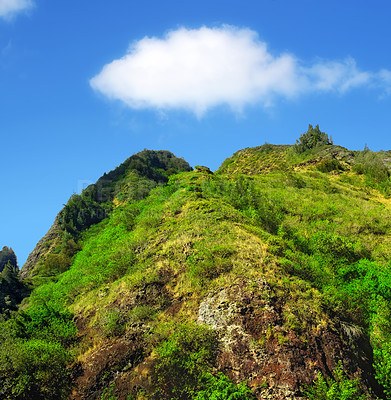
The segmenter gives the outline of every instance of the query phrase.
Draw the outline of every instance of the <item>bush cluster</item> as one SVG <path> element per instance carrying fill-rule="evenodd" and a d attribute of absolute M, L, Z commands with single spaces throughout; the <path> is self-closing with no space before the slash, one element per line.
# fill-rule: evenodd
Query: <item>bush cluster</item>
<path fill-rule="evenodd" d="M 353 166 L 353 169 L 356 173 L 364 176 L 366 184 L 370 187 L 379 189 L 383 193 L 388 196 L 391 194 L 391 187 L 390 172 L 389 170 L 383 161 L 380 153 L 371 152 L 367 147 L 364 151 L 358 153 L 355 159 L 355 162 Z"/>
<path fill-rule="evenodd" d="M 202 186 L 202 191 L 207 195 L 216 196 L 221 200 L 225 201 L 244 214 L 252 219 L 264 229 L 271 233 L 276 233 L 279 227 L 283 217 L 281 208 L 278 201 L 266 195 L 259 187 L 253 179 L 245 176 L 235 176 L 232 180 L 222 179 L 217 179 L 205 181 Z"/>
<path fill-rule="evenodd" d="M 2 345 L 0 349 L 0 387 L 2 398 L 9 400 L 59 400 L 67 398 L 70 390 L 70 372 L 67 367 L 72 360 L 71 354 L 67 348 L 74 341 L 76 334 L 76 329 L 72 321 L 72 316 L 68 313 L 55 310 L 44 305 L 39 307 L 35 307 L 24 313 L 18 313 L 6 321 L 0 322 L 0 338 Z"/>
<path fill-rule="evenodd" d="M 340 362 L 333 372 L 334 378 L 332 379 L 324 379 L 319 372 L 317 379 L 312 387 L 308 387 L 305 391 L 305 396 L 310 400 L 368 400 L 368 397 L 363 394 L 357 378 L 352 380 L 346 377 L 343 372 L 342 363 Z"/>
<path fill-rule="evenodd" d="M 187 400 L 202 400 L 206 399 L 221 400 L 254 400 L 251 392 L 245 384 L 238 386 L 234 384 L 223 374 L 213 375 L 212 371 L 218 345 L 216 334 L 208 328 L 197 324 L 180 324 L 156 349 L 158 358 L 155 367 L 154 378 L 157 389 L 154 395 L 154 399 Z"/>

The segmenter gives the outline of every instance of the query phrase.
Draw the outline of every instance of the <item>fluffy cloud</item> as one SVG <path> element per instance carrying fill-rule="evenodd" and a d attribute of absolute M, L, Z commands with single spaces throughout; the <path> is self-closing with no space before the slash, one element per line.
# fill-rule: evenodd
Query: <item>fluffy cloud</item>
<path fill-rule="evenodd" d="M 383 69 L 379 72 L 378 76 L 379 86 L 384 87 L 387 95 L 391 94 L 391 71 Z"/>
<path fill-rule="evenodd" d="M 6 19 L 11 17 L 20 12 L 32 7 L 34 5 L 33 4 L 32 0 L 0 0 L 0 18 L 4 18 Z"/>
<path fill-rule="evenodd" d="M 220 105 L 227 105 L 237 112 L 249 104 L 259 103 L 268 106 L 278 97 L 290 98 L 306 93 L 316 91 L 327 92 L 331 91 L 343 93 L 355 87 L 366 85 L 373 79 L 373 75 L 359 70 L 354 60 L 349 58 L 340 62 L 319 62 L 310 66 L 305 66 L 293 55 L 288 53 L 275 55 L 268 50 L 266 44 L 259 39 L 257 33 L 249 29 L 241 29 L 230 26 L 223 26 L 218 28 L 180 29 L 168 33 L 164 38 L 146 37 L 132 44 L 126 55 L 104 66 L 101 72 L 90 80 L 91 87 L 112 99 L 119 99 L 133 109 L 148 108 L 156 108 L 161 110 L 186 109 L 200 116 L 211 108 Z"/>
<path fill-rule="evenodd" d="M 373 74 L 361 71 L 357 68 L 356 63 L 352 58 L 348 58 L 342 62 L 328 62 L 318 63 L 309 68 L 302 68 L 302 74 L 307 78 L 307 90 L 332 91 L 343 93 L 355 87 L 369 84 L 373 78 Z"/>

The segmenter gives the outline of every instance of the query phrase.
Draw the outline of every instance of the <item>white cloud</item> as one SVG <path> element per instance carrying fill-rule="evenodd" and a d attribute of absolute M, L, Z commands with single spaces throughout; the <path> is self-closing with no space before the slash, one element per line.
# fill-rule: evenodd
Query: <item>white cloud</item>
<path fill-rule="evenodd" d="M 307 77 L 308 81 L 308 88 L 311 89 L 323 91 L 336 91 L 343 93 L 355 87 L 364 85 L 370 83 L 373 78 L 373 74 L 358 70 L 356 63 L 352 58 L 348 58 L 342 62 L 337 62 L 333 61 L 329 62 L 318 63 L 309 68 L 302 68 L 303 75 Z"/>
<path fill-rule="evenodd" d="M 12 17 L 16 14 L 30 8 L 34 5 L 32 1 L 33 0 L 0 0 L 0 18 L 3 18 L 8 19 Z"/>
<path fill-rule="evenodd" d="M 391 71 L 384 69 L 382 69 L 378 74 L 379 87 L 380 86 L 385 88 L 386 95 L 387 94 L 391 94 Z"/>
<path fill-rule="evenodd" d="M 146 37 L 132 44 L 126 55 L 104 66 L 101 72 L 90 80 L 91 87 L 112 99 L 119 99 L 133 109 L 154 108 L 161 110 L 186 109 L 200 116 L 213 107 L 220 105 L 227 105 L 237 112 L 249 104 L 260 103 L 266 106 L 273 103 L 276 98 L 290 98 L 314 91 L 343 93 L 353 88 L 367 84 L 375 78 L 373 74 L 359 70 L 354 60 L 349 58 L 343 61 L 319 62 L 310 66 L 304 66 L 294 55 L 286 53 L 275 55 L 268 51 L 266 44 L 259 39 L 257 33 L 249 29 L 242 29 L 230 26 L 223 26 L 218 28 L 180 29 L 169 32 L 164 38 Z"/>

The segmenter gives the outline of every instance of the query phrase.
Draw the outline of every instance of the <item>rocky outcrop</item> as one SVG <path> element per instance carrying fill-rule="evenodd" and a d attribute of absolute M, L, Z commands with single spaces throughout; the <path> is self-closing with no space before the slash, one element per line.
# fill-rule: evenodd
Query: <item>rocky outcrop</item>
<path fill-rule="evenodd" d="M 88 362 L 76 364 L 73 368 L 73 373 L 75 381 L 75 387 L 70 399 L 76 399 L 96 400 L 103 398 L 104 389 L 108 387 L 111 381 L 120 382 L 125 381 L 121 384 L 125 387 L 123 393 L 117 388 L 116 398 L 126 399 L 129 392 L 129 383 L 132 377 L 132 369 L 140 363 L 146 356 L 146 350 L 140 333 L 136 333 L 117 340 L 109 340 L 92 351 L 88 356 Z M 120 388 L 121 385 L 117 384 Z"/>
<path fill-rule="evenodd" d="M 357 327 L 335 321 L 335 326 L 320 324 L 309 331 L 300 334 L 287 326 L 284 316 L 284 300 L 273 295 L 271 288 L 265 280 L 254 282 L 243 281 L 238 284 L 222 289 L 211 294 L 202 301 L 199 308 L 198 322 L 209 326 L 219 333 L 221 348 L 216 363 L 217 368 L 226 374 L 235 382 L 248 381 L 258 399 L 279 399 L 283 400 L 303 399 L 302 389 L 303 385 L 311 385 L 319 371 L 325 377 L 330 376 L 340 360 L 351 378 L 359 377 L 366 386 L 364 390 L 379 393 L 379 388 L 373 378 L 371 347 L 367 339 Z"/>

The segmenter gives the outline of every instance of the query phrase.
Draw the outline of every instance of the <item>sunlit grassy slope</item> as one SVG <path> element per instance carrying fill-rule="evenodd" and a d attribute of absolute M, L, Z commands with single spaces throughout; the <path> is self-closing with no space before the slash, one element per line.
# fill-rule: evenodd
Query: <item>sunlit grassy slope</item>
<path fill-rule="evenodd" d="M 265 145 L 257 148 L 241 150 L 225 161 L 213 175 L 203 168 L 171 175 L 162 181 L 128 170 L 117 182 L 114 172 L 110 178 L 110 190 L 104 206 L 109 210 L 101 221 L 65 227 L 60 245 L 40 260 L 31 296 L 24 301 L 23 333 L 8 321 L 3 323 L 2 337 L 10 346 L 19 341 L 25 346 L 53 346 L 45 351 L 59 361 L 60 389 L 41 388 L 43 381 L 21 367 L 6 365 L 12 376 L 7 384 L 19 384 L 21 396 L 8 398 L 27 398 L 32 389 L 42 398 L 66 398 L 72 390 L 83 394 L 85 382 L 74 373 L 71 378 L 64 367 L 91 362 L 96 351 L 105 344 L 119 342 L 131 337 L 140 344 L 140 354 L 127 366 L 107 367 L 106 376 L 97 378 L 95 398 L 180 399 L 229 398 L 212 396 L 236 393 L 235 399 L 265 398 L 261 394 L 270 389 L 266 378 L 236 378 L 236 384 L 249 379 L 248 386 L 234 384 L 224 375 L 225 369 L 216 362 L 216 350 L 223 346 L 221 336 L 210 326 L 198 325 L 201 304 L 214 293 L 242 284 L 244 292 L 263 300 L 279 304 L 280 321 L 258 330 L 251 343 L 252 351 L 259 352 L 273 339 L 278 346 L 288 346 L 296 336 L 305 346 L 317 332 L 336 328 L 341 321 L 361 331 L 369 339 L 375 355 L 372 374 L 384 388 L 369 395 L 370 384 L 354 380 L 348 369 L 342 383 L 334 376 L 341 392 L 349 390 L 343 384 L 350 383 L 351 399 L 361 396 L 390 398 L 391 392 L 391 202 L 388 196 L 390 183 L 386 153 L 352 152 L 338 146 L 321 146 L 301 154 L 294 153 L 291 146 Z M 39 365 L 44 375 L 50 377 L 50 361 Z M 66 262 L 58 267 L 55 254 L 67 256 Z M 316 387 L 306 394 L 310 399 L 323 389 Z M 125 376 L 129 383 L 125 390 L 118 374 Z M 250 312 L 256 315 L 264 312 L 253 305 Z M 144 190 L 142 195 L 132 196 L 135 187 Z M 259 292 L 260 282 L 268 287 L 268 292 Z M 30 386 L 17 380 L 24 374 Z M 1 374 L 6 370 L 3 353 Z"/>

